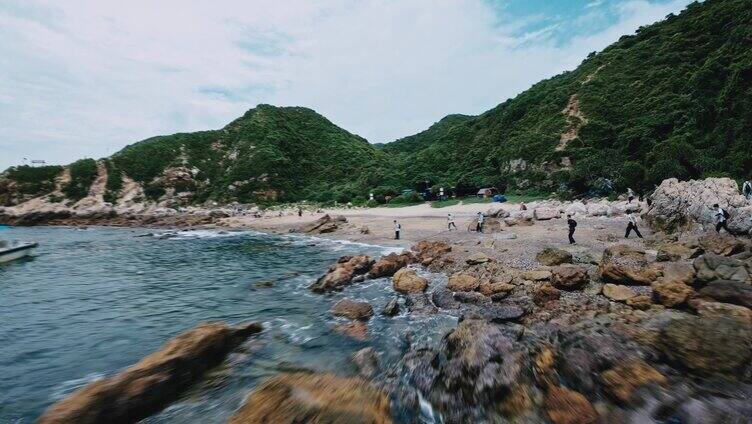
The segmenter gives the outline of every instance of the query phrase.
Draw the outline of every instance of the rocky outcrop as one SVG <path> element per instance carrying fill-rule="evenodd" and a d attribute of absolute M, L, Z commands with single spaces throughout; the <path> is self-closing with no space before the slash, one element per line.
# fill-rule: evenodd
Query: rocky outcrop
<path fill-rule="evenodd" d="M 747 308 L 752 308 L 752 285 L 737 281 L 718 280 L 708 284 L 700 290 L 698 294 L 701 297 L 713 299 L 717 301 L 743 306 Z"/>
<path fill-rule="evenodd" d="M 563 264 L 568 263 L 572 263 L 573 259 L 573 255 L 569 252 L 565 250 L 551 247 L 547 247 L 540 251 L 536 256 L 536 258 L 540 264 L 547 266 L 554 266 Z"/>
<path fill-rule="evenodd" d="M 750 276 L 748 270 L 743 262 L 739 260 L 710 253 L 707 253 L 694 260 L 693 265 L 696 272 L 696 279 L 700 282 L 708 282 L 716 280 L 726 280 L 744 282 L 750 282 Z"/>
<path fill-rule="evenodd" d="M 133 423 L 158 411 L 167 404 L 174 400 L 211 367 L 222 361 L 227 353 L 240 342 L 249 336 L 262 330 L 260 324 L 252 324 L 235 327 L 230 327 L 222 323 L 205 323 L 170 340 L 158 350 L 116 376 L 92 382 L 49 408 L 38 421 L 40 424 L 96 423 Z"/>
<path fill-rule="evenodd" d="M 664 385 L 667 383 L 666 377 L 642 360 L 632 360 L 605 371 L 601 375 L 601 379 L 607 392 L 622 404 L 628 404 L 630 401 L 635 390 L 642 386 L 651 384 Z"/>
<path fill-rule="evenodd" d="M 617 301 L 624 302 L 636 296 L 637 295 L 632 289 L 627 286 L 611 284 L 612 283 L 606 283 L 602 289 L 603 295 L 612 300 Z"/>
<path fill-rule="evenodd" d="M 368 320 L 373 314 L 373 308 L 368 302 L 362 301 L 356 301 L 348 298 L 344 298 L 337 302 L 332 308 L 330 312 L 336 316 L 340 316 L 355 320 Z"/>
<path fill-rule="evenodd" d="M 352 283 L 354 278 L 358 276 L 365 275 L 370 269 L 374 262 L 371 258 L 365 255 L 357 256 L 344 256 L 339 259 L 337 263 L 331 266 L 326 274 L 309 286 L 309 289 L 315 292 L 327 292 L 341 290 L 343 287 Z"/>
<path fill-rule="evenodd" d="M 561 296 L 561 292 L 550 284 L 551 283 L 546 282 L 536 287 L 533 291 L 533 300 L 535 304 L 541 307 L 552 301 L 558 300 Z"/>
<path fill-rule="evenodd" d="M 329 374 L 286 373 L 277 376 L 263 383 L 251 393 L 243 405 L 229 420 L 229 424 L 286 423 L 323 423 L 342 424 L 361 423 L 388 424 L 392 423 L 389 400 L 384 392 L 358 378 L 344 378 Z"/>
<path fill-rule="evenodd" d="M 721 234 L 714 231 L 708 231 L 701 235 L 697 239 L 697 245 L 703 252 L 712 253 L 717 255 L 728 256 L 741 252 L 745 249 L 746 245 L 741 239 L 727 234 Z"/>
<path fill-rule="evenodd" d="M 471 274 L 464 272 L 459 272 L 450 276 L 448 281 L 447 288 L 452 291 L 458 292 L 463 291 L 461 292 L 474 291 L 479 287 L 480 283 L 479 278 Z"/>
<path fill-rule="evenodd" d="M 727 209 L 741 208 L 747 205 L 747 201 L 739 192 L 738 184 L 730 178 L 709 178 L 702 180 L 679 181 L 675 178 L 664 180 L 651 196 L 651 204 L 644 218 L 653 228 L 669 231 L 682 227 L 690 226 L 696 223 L 707 226 L 712 225 L 714 220 L 712 205 L 716 203 Z"/>
<path fill-rule="evenodd" d="M 426 266 L 433 262 L 435 260 L 442 257 L 453 250 L 451 246 L 444 242 L 440 241 L 421 241 L 410 248 L 415 254 L 418 260 L 418 262 Z"/>
<path fill-rule="evenodd" d="M 326 214 L 312 223 L 304 225 L 298 228 L 297 231 L 302 233 L 315 234 L 320 234 L 329 233 L 337 230 L 338 228 L 337 222 L 346 222 L 346 219 L 343 217 L 339 219 L 333 218 L 330 215 Z"/>
<path fill-rule="evenodd" d="M 551 283 L 557 288 L 564 290 L 575 290 L 581 288 L 589 282 L 589 279 L 587 269 L 579 266 L 569 265 L 562 265 L 552 268 Z"/>
<path fill-rule="evenodd" d="M 393 287 L 395 291 L 404 294 L 412 294 L 425 292 L 428 286 L 428 280 L 425 278 L 418 275 L 415 269 L 403 268 L 398 271 L 393 277 Z"/>
<path fill-rule="evenodd" d="M 650 266 L 645 256 L 645 252 L 623 244 L 609 247 L 605 249 L 598 268 L 599 273 L 604 281 L 616 284 L 635 285 L 649 285 L 663 274 L 657 267 Z"/>
<path fill-rule="evenodd" d="M 391 277 L 398 271 L 413 262 L 415 258 L 413 254 L 409 252 L 399 254 L 393 253 L 383 256 L 373 264 L 368 274 L 369 278 Z"/>
<path fill-rule="evenodd" d="M 539 207 L 534 210 L 533 215 L 536 220 L 546 220 L 555 219 L 559 218 L 560 214 L 558 209 L 551 208 L 547 208 Z"/>
<path fill-rule="evenodd" d="M 561 387 L 550 387 L 546 399 L 546 408 L 549 419 L 555 424 L 591 424 L 597 422 L 599 416 L 595 409 L 585 396 L 578 392 Z"/>
<path fill-rule="evenodd" d="M 400 307 L 398 301 L 398 300 L 395 296 L 386 304 L 382 310 L 381 314 L 385 316 L 394 316 L 400 313 Z"/>

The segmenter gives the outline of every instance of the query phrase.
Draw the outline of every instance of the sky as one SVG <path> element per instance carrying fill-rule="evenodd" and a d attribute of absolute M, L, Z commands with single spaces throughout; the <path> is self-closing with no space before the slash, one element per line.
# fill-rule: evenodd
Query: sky
<path fill-rule="evenodd" d="M 590 52 L 598 51 L 636 29 L 681 11 L 691 0 L 322 0 L 312 1 L 220 0 L 208 1 L 168 0 L 0 0 L 0 170 L 22 163 L 24 158 L 63 164 L 85 157 L 101 158 L 114 153 L 126 145 L 156 135 L 220 128 L 259 103 L 312 108 L 338 125 L 373 142 L 386 142 L 422 131 L 449 113 L 478 114 L 529 88 L 535 82 L 575 68 Z"/>

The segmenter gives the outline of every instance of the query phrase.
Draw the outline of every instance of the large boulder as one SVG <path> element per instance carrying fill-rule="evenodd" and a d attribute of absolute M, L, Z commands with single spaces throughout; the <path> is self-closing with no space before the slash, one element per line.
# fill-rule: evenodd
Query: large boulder
<path fill-rule="evenodd" d="M 717 317 L 707 316 L 701 317 L 685 314 L 681 314 L 667 321 L 661 329 L 660 334 L 662 351 L 669 359 L 689 369 L 701 374 L 724 374 L 737 377 L 752 360 L 752 328 L 749 324 L 738 318 L 725 316 Z"/>
<path fill-rule="evenodd" d="M 663 274 L 661 270 L 655 266 L 651 266 L 646 259 L 645 252 L 627 245 L 621 244 L 605 248 L 598 270 L 601 276 L 604 281 L 616 284 L 635 285 L 649 285 Z"/>
<path fill-rule="evenodd" d="M 714 225 L 714 212 L 711 206 L 716 203 L 728 208 L 737 208 L 746 206 L 747 201 L 739 192 L 738 184 L 730 178 L 709 178 L 702 180 L 679 181 L 675 178 L 664 180 L 651 196 L 651 204 L 644 217 L 649 224 L 657 229 L 672 231 L 678 228 L 695 222 L 707 226 Z"/>
<path fill-rule="evenodd" d="M 401 254 L 393 253 L 383 256 L 377 261 L 373 265 L 368 273 L 368 278 L 377 278 L 393 276 L 397 271 L 405 267 L 415 259 L 412 253 L 406 252 Z"/>
<path fill-rule="evenodd" d="M 752 235 L 752 205 L 739 208 L 730 211 L 730 217 L 727 222 L 727 226 L 732 233 L 738 235 L 743 235 L 745 234 Z"/>
<path fill-rule="evenodd" d="M 428 280 L 425 278 L 418 275 L 416 270 L 408 268 L 401 268 L 393 277 L 393 287 L 395 291 L 404 294 L 424 293 L 428 286 Z"/>
<path fill-rule="evenodd" d="M 476 276 L 466 273 L 462 272 L 458 272 L 450 276 L 448 281 L 447 288 L 452 291 L 458 292 L 459 291 L 473 291 L 477 289 L 480 284 L 480 280 Z"/>
<path fill-rule="evenodd" d="M 555 219 L 559 218 L 560 214 L 560 210 L 553 208 L 549 208 L 539 207 L 534 210 L 533 215 L 536 220 L 546 220 Z"/>
<path fill-rule="evenodd" d="M 720 280 L 709 283 L 698 292 L 700 297 L 713 299 L 721 302 L 734 304 L 750 308 L 752 308 L 752 285 L 736 281 L 731 281 Z"/>
<path fill-rule="evenodd" d="M 332 308 L 330 312 L 336 316 L 341 316 L 355 320 L 368 320 L 373 314 L 373 308 L 368 302 L 352 300 L 353 299 L 345 298 L 337 302 Z"/>
<path fill-rule="evenodd" d="M 573 255 L 569 252 L 565 250 L 557 248 L 551 247 L 547 247 L 537 253 L 536 258 L 540 264 L 548 266 L 554 266 L 563 264 L 568 263 L 572 263 L 573 259 Z"/>
<path fill-rule="evenodd" d="M 743 262 L 739 260 L 711 253 L 707 253 L 694 260 L 693 265 L 696 271 L 696 279 L 700 282 L 708 282 L 716 280 L 726 280 L 744 282 L 750 282 L 750 276 L 748 270 Z"/>
<path fill-rule="evenodd" d="M 573 290 L 581 288 L 589 282 L 589 279 L 587 269 L 579 266 L 569 265 L 559 265 L 551 269 L 551 283 L 557 288 L 565 290 Z"/>
<path fill-rule="evenodd" d="M 266 381 L 253 390 L 243 405 L 229 420 L 228 424 L 285 423 L 322 423 L 341 424 L 362 423 L 385 424 L 392 423 L 389 399 L 385 393 L 359 378 L 343 378 L 331 374 L 285 373 Z"/>
<path fill-rule="evenodd" d="M 562 293 L 548 282 L 544 282 L 546 283 L 541 284 L 533 289 L 532 297 L 535 304 L 542 307 L 543 306 L 550 302 L 558 300 Z"/>
<path fill-rule="evenodd" d="M 722 317 L 732 317 L 737 318 L 746 323 L 752 326 L 752 309 L 742 306 L 732 304 L 710 301 L 703 300 L 694 304 L 700 317 L 704 317 L 710 319 L 716 319 Z"/>
<path fill-rule="evenodd" d="M 651 287 L 655 296 L 660 303 L 667 307 L 677 307 L 684 304 L 695 293 L 692 287 L 680 281 L 669 279 L 660 278 L 660 279 L 652 283 Z"/>
<path fill-rule="evenodd" d="M 204 323 L 170 340 L 158 350 L 115 376 L 92 382 L 50 407 L 37 422 L 43 424 L 78 423 L 82 424 L 113 423 L 130 423 L 139 421 L 158 411 L 170 402 L 174 400 L 209 369 L 222 361 L 230 350 L 247 337 L 262 330 L 261 324 L 251 324 L 232 328 L 222 323 Z"/>
<path fill-rule="evenodd" d="M 432 261 L 445 255 L 452 250 L 451 246 L 442 241 L 421 241 L 411 247 L 411 250 L 414 252 L 420 263 L 432 262 Z"/>
<path fill-rule="evenodd" d="M 306 224 L 298 228 L 298 232 L 304 233 L 315 234 L 320 234 L 327 233 L 335 231 L 338 227 L 336 222 L 346 222 L 346 218 L 345 220 L 344 217 L 337 217 L 337 219 L 334 219 L 327 214 L 312 223 Z"/>
<path fill-rule="evenodd" d="M 339 259 L 337 263 L 331 266 L 326 274 L 309 286 L 309 289 L 315 292 L 327 292 L 340 290 L 345 286 L 351 284 L 353 280 L 356 276 L 365 275 L 370 269 L 374 262 L 369 256 L 363 255 L 357 256 L 344 256 Z"/>
<path fill-rule="evenodd" d="M 697 238 L 697 246 L 705 252 L 725 256 L 730 256 L 736 253 L 742 252 L 745 249 L 746 245 L 742 240 L 733 236 L 727 234 L 723 234 L 713 231 L 708 231 Z"/>

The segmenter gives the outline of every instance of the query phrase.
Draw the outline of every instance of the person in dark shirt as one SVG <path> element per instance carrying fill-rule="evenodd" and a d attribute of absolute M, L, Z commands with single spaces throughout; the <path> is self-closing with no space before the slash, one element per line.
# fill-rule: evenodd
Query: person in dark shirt
<path fill-rule="evenodd" d="M 570 244 L 574 244 L 576 243 L 574 238 L 573 237 L 577 224 L 577 222 L 573 219 L 571 214 L 567 214 L 567 223 L 569 227 L 569 231 L 568 235 L 569 241 Z"/>

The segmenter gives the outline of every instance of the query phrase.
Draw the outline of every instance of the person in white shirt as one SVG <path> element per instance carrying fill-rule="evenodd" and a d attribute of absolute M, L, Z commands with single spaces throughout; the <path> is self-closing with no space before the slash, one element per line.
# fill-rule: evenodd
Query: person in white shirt
<path fill-rule="evenodd" d="M 478 215 L 476 229 L 477 232 L 482 233 L 484 217 L 482 212 L 478 212 Z"/>
<path fill-rule="evenodd" d="M 628 203 L 631 203 L 635 196 L 634 192 L 631 188 L 627 188 L 627 191 Z"/>
<path fill-rule="evenodd" d="M 752 200 L 752 181 L 746 180 L 743 184 L 742 189 L 742 193 L 745 197 L 746 199 L 751 200 Z"/>
<path fill-rule="evenodd" d="M 448 230 L 451 230 L 453 227 L 456 231 L 457 228 L 452 215 L 453 214 L 449 213 L 447 214 Z"/>
<path fill-rule="evenodd" d="M 727 226 L 727 217 L 728 213 L 722 208 L 717 204 L 712 205 L 716 209 L 715 213 L 716 223 L 716 231 L 719 233 L 721 229 L 725 229 L 727 233 L 731 233 Z"/>
<path fill-rule="evenodd" d="M 625 238 L 628 238 L 632 230 L 634 230 L 636 234 L 639 238 L 643 238 L 637 226 L 637 224 L 635 216 L 630 212 L 628 212 L 627 215 L 628 220 L 628 224 L 626 230 Z"/>
<path fill-rule="evenodd" d="M 395 239 L 395 240 L 399 240 L 400 238 L 401 225 L 396 221 L 398 220 L 394 220 Z"/>

